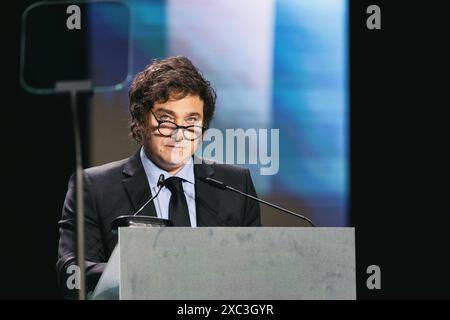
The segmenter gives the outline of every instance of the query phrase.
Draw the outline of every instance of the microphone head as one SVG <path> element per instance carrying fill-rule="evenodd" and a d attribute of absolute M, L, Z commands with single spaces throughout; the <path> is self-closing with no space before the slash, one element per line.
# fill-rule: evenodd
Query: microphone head
<path fill-rule="evenodd" d="M 226 189 L 227 187 L 223 182 L 209 177 L 204 177 L 199 179 L 211 185 L 221 189 Z"/>
<path fill-rule="evenodd" d="M 160 189 L 164 184 L 164 182 L 165 178 L 164 180 L 164 176 L 165 175 L 161 174 L 158 179 L 157 185 Z"/>

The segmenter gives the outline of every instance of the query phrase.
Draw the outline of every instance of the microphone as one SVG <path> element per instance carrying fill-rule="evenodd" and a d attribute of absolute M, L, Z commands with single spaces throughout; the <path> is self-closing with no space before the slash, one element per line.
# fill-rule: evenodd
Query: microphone
<path fill-rule="evenodd" d="M 152 201 L 158 196 L 161 190 L 164 185 L 164 176 L 165 175 L 161 174 L 158 179 L 157 186 L 158 186 L 158 190 L 154 196 L 153 196 L 132 215 L 135 216 L 140 212 Z"/>
<path fill-rule="evenodd" d="M 254 200 L 274 208 L 289 214 L 306 221 L 313 227 L 315 227 L 314 223 L 308 218 L 302 215 L 298 214 L 286 209 L 274 204 L 258 198 L 243 192 L 225 184 L 221 181 L 208 177 L 201 177 L 199 179 L 215 187 L 225 190 L 229 190 L 242 195 L 246 197 Z"/>
<path fill-rule="evenodd" d="M 116 218 L 112 221 L 111 226 L 113 233 L 117 233 L 118 227 L 132 227 L 137 226 L 150 227 L 155 226 L 159 227 L 166 226 L 171 226 L 174 224 L 169 220 L 151 216 L 142 216 L 138 215 L 142 210 L 158 196 L 161 190 L 164 185 L 164 176 L 165 175 L 161 174 L 158 179 L 157 185 L 158 189 L 155 195 L 153 196 L 140 207 L 136 212 L 131 215 L 123 215 Z"/>

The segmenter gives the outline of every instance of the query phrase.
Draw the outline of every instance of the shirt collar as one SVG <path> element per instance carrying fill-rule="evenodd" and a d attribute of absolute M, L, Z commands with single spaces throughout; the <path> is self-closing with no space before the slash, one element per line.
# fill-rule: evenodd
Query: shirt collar
<path fill-rule="evenodd" d="M 149 159 L 146 155 L 142 146 L 140 152 L 140 157 L 151 188 L 157 187 L 158 180 L 160 175 L 163 174 L 165 179 L 166 179 L 172 176 L 177 176 L 190 183 L 195 184 L 194 169 L 192 156 L 189 160 L 177 174 L 173 175 L 164 170 L 160 168 Z"/>

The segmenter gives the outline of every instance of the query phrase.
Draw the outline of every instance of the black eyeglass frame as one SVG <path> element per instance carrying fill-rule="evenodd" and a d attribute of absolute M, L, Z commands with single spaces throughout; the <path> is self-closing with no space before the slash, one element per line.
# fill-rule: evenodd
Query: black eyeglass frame
<path fill-rule="evenodd" d="M 152 110 L 151 108 L 150 111 L 154 117 L 158 124 L 158 125 L 157 129 L 160 134 L 165 137 L 171 137 L 174 133 L 176 131 L 180 129 L 182 129 L 182 131 L 184 139 L 191 141 L 195 141 L 201 137 L 203 133 L 207 128 L 202 126 L 194 125 L 185 126 L 179 125 L 171 121 L 164 120 L 164 121 L 159 120 Z M 192 139 L 188 138 L 187 138 L 185 133 L 188 128 L 200 128 L 201 132 L 198 137 Z M 175 128 L 173 129 L 171 134 L 167 135 L 162 133 L 160 129 L 162 123 L 169 123 L 175 126 Z"/>

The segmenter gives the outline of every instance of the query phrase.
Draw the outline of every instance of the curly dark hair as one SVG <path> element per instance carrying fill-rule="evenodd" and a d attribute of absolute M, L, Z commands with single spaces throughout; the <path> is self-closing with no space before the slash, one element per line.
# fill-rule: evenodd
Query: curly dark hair
<path fill-rule="evenodd" d="M 146 126 L 147 114 L 153 106 L 155 102 L 162 103 L 167 102 L 170 98 L 181 99 L 188 95 L 198 95 L 204 104 L 203 111 L 204 127 L 208 128 L 214 114 L 217 95 L 210 83 L 192 63 L 188 58 L 181 56 L 177 56 L 164 59 L 156 59 L 141 72 L 137 74 L 132 83 L 129 90 L 129 108 L 131 116 L 131 125 L 130 123 L 131 136 L 140 144 L 143 139 L 143 133 L 140 125 Z"/>

